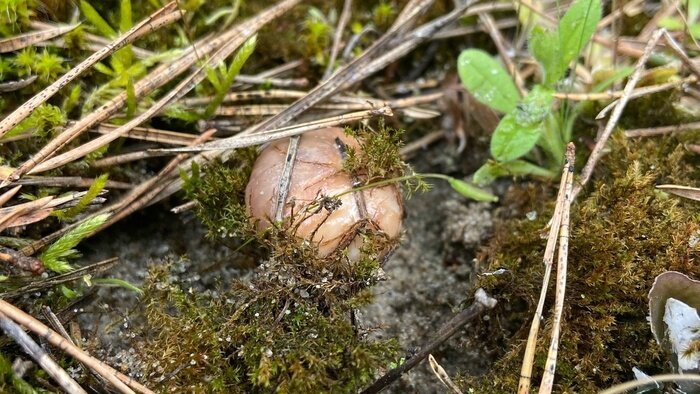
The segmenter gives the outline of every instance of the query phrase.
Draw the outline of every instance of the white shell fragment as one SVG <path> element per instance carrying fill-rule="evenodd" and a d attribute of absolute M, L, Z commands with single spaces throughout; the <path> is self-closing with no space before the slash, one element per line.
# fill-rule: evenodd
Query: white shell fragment
<path fill-rule="evenodd" d="M 327 128 L 303 134 L 301 138 L 291 177 L 289 190 L 284 208 L 284 219 L 293 218 L 286 226 L 299 238 L 312 242 L 317 246 L 320 258 L 346 247 L 350 260 L 358 260 L 363 241 L 362 229 L 383 233 L 391 241 L 399 238 L 403 212 L 403 206 L 399 188 L 394 184 L 339 195 L 353 188 L 353 181 L 365 181 L 361 179 L 355 179 L 343 169 L 343 160 L 348 146 L 358 151 L 361 147 L 356 139 L 347 135 L 339 128 Z M 274 217 L 280 178 L 283 171 L 289 141 L 285 139 L 273 142 L 263 150 L 255 163 L 246 191 L 245 200 L 248 213 L 260 230 L 269 227 Z"/>

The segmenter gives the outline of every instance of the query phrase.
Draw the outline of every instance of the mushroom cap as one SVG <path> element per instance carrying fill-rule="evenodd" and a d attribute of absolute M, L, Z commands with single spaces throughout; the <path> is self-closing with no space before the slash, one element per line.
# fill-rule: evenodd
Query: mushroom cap
<path fill-rule="evenodd" d="M 318 204 L 323 198 L 336 196 L 353 188 L 353 176 L 343 169 L 344 154 L 348 146 L 359 151 L 360 145 L 354 137 L 347 136 L 342 128 L 326 128 L 302 134 L 290 181 L 290 187 L 285 204 L 283 216 L 287 219 L 286 228 L 294 230 L 295 235 L 316 245 L 320 257 L 325 257 L 337 250 L 349 246 L 348 253 L 351 260 L 357 260 L 363 241 L 359 233 L 363 228 L 383 233 L 391 241 L 399 238 L 403 212 L 403 206 L 400 191 L 397 185 L 390 185 L 344 194 L 338 198 L 340 205 L 329 210 Z M 269 227 L 274 216 L 280 178 L 283 171 L 289 140 L 285 139 L 273 142 L 264 148 L 255 163 L 246 189 L 245 200 L 248 214 L 260 230 Z"/>

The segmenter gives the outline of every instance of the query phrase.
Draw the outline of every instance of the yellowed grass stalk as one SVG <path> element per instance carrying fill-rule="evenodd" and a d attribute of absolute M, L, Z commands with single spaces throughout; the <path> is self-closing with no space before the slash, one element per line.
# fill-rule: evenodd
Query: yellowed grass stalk
<path fill-rule="evenodd" d="M 573 143 L 569 143 L 567 147 L 566 156 L 567 165 L 565 194 L 562 212 L 561 224 L 559 231 L 559 243 L 556 288 L 555 306 L 552 326 L 551 340 L 542 380 L 540 385 L 539 394 L 548 394 L 552 392 L 554 378 L 559 346 L 559 342 L 565 297 L 568 256 L 570 213 L 570 208 L 572 201 L 572 191 L 574 170 L 575 150 Z"/>
<path fill-rule="evenodd" d="M 123 393 L 131 393 L 135 392 L 131 388 L 141 393 L 150 394 L 155 394 L 151 390 L 121 373 L 99 360 L 89 355 L 69 342 L 60 335 L 33 317 L 4 300 L 0 300 L 0 312 L 15 322 L 45 339 L 45 340 L 65 353 L 75 358 L 106 379 L 116 388 Z"/>
<path fill-rule="evenodd" d="M 568 203 L 566 202 L 567 196 L 566 191 L 570 164 L 567 159 L 563 168 L 554 212 L 550 224 L 547 242 L 543 258 L 543 262 L 545 269 L 538 304 L 531 325 L 521 368 L 518 390 L 518 394 L 528 394 L 530 388 L 533 364 L 537 340 L 540 324 L 543 319 L 543 310 L 553 262 L 555 249 L 557 245 L 557 237 L 560 231 L 564 207 Z"/>

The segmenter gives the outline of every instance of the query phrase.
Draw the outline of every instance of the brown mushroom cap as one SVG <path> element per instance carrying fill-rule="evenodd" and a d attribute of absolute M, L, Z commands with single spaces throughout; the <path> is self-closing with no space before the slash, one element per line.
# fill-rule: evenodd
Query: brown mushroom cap
<path fill-rule="evenodd" d="M 382 233 L 392 241 L 399 238 L 403 211 L 403 205 L 399 189 L 395 184 L 346 194 L 339 197 L 341 205 L 332 211 L 318 208 L 320 198 L 336 196 L 353 188 L 353 178 L 343 168 L 343 158 L 346 146 L 360 150 L 359 142 L 339 128 L 326 128 L 304 134 L 301 138 L 290 182 L 290 187 L 284 210 L 284 219 L 294 215 L 293 221 L 286 226 L 294 230 L 297 237 L 314 243 L 318 248 L 320 257 L 324 257 L 339 249 L 348 246 L 348 254 L 351 260 L 357 260 L 363 241 L 358 232 L 363 228 Z M 275 211 L 279 182 L 283 169 L 289 141 L 285 139 L 273 142 L 263 150 L 256 161 L 246 190 L 245 199 L 248 214 L 260 230 L 269 227 Z"/>

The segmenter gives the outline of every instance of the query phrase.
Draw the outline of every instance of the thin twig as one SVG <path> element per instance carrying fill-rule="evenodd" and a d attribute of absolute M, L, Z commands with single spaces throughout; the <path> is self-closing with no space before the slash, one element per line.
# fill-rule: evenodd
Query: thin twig
<path fill-rule="evenodd" d="M 617 99 L 624 95 L 624 91 L 610 91 L 612 92 L 592 93 L 576 93 L 558 92 L 554 93 L 554 98 L 574 101 L 589 101 Z M 679 80 L 668 82 L 656 85 L 646 86 L 634 89 L 630 95 L 630 98 L 636 98 L 674 88 L 680 86 L 697 82 L 697 76 L 690 76 Z M 612 106 L 616 105 L 616 102 L 610 105 Z M 600 112 L 605 113 L 605 109 Z"/>
<path fill-rule="evenodd" d="M 666 30 L 659 29 L 652 37 L 644 51 L 644 54 L 638 59 L 634 72 L 628 81 L 623 91 L 623 95 L 615 107 L 605 127 L 599 137 L 586 163 L 581 172 L 581 176 L 573 190 L 573 194 L 572 198 L 575 199 L 582 189 L 587 183 L 592 175 L 595 166 L 602 155 L 603 149 L 616 125 L 623 111 L 636 84 L 641 76 L 644 66 L 658 42 Z"/>
<path fill-rule="evenodd" d="M 566 182 L 564 203 L 562 213 L 561 225 L 559 231 L 559 243 L 555 300 L 555 304 L 552 325 L 551 340 L 542 380 L 540 385 L 539 394 L 550 394 L 552 391 L 557 358 L 559 346 L 559 341 L 565 298 L 568 255 L 570 215 L 571 197 L 574 171 L 575 149 L 573 143 L 568 143 L 566 154 L 567 165 Z"/>
<path fill-rule="evenodd" d="M 533 364 L 536 348 L 537 339 L 540 326 L 543 319 L 543 311 L 553 263 L 555 250 L 562 220 L 562 214 L 566 200 L 566 189 L 568 180 L 569 168 L 568 158 L 564 164 L 560 180 L 559 190 L 556 201 L 554 210 L 551 221 L 546 245 L 543 258 L 544 271 L 538 304 L 535 311 L 531 325 L 526 345 L 522 363 L 518 388 L 518 394 L 524 394 L 529 393 L 531 382 Z"/>
<path fill-rule="evenodd" d="M 429 364 L 431 369 L 434 374 L 442 384 L 446 386 L 454 394 L 463 394 L 459 387 L 455 384 L 441 365 L 437 362 L 432 354 L 428 355 Z"/>
<path fill-rule="evenodd" d="M 15 51 L 27 47 L 31 46 L 43 41 L 49 40 L 58 36 L 62 35 L 71 31 L 81 24 L 74 24 L 72 25 L 60 25 L 44 30 L 30 32 L 16 36 L 5 38 L 0 40 L 0 53 Z"/>
<path fill-rule="evenodd" d="M 33 292 L 39 291 L 65 283 L 79 279 L 88 274 L 94 276 L 111 268 L 119 259 L 115 257 L 76 269 L 72 271 L 40 280 L 35 280 L 19 288 L 0 293 L 0 298 L 5 299 L 9 299 Z"/>
<path fill-rule="evenodd" d="M 685 373 L 681 374 L 664 374 L 649 376 L 643 379 L 635 380 L 619 384 L 599 392 L 599 394 L 620 394 L 627 393 L 631 390 L 654 384 L 658 385 L 658 383 L 667 382 L 679 382 L 683 381 L 692 382 L 700 382 L 700 374 Z"/>
<path fill-rule="evenodd" d="M 177 11 L 177 1 L 172 1 L 160 9 L 155 12 L 101 50 L 90 56 L 42 91 L 23 104 L 0 122 L 0 137 L 4 135 L 28 116 L 40 105 L 44 103 L 62 88 L 92 66 L 107 56 L 132 42 L 136 39 L 161 27 L 174 22 L 179 19 L 182 14 Z"/>
<path fill-rule="evenodd" d="M 169 64 L 164 64 L 158 67 L 134 85 L 135 96 L 138 99 L 153 91 L 187 70 L 197 62 L 201 56 L 206 56 L 249 28 L 250 24 L 246 22 L 235 26 L 220 35 L 213 37 L 204 37 L 183 51 L 181 57 Z M 127 101 L 127 93 L 124 91 L 101 106 L 97 110 L 80 120 L 58 135 L 18 168 L 4 181 L 0 183 L 0 187 L 4 187 L 11 181 L 16 180 L 33 169 L 45 159 L 54 155 L 57 151 L 91 127 L 107 119 L 125 105 Z M 267 15 L 264 11 L 251 19 L 258 21 Z M 286 4 L 281 3 L 273 7 L 283 7 L 282 11 L 286 10 Z"/>
<path fill-rule="evenodd" d="M 231 137 L 204 144 L 187 147 L 163 149 L 153 149 L 154 152 L 195 152 L 228 150 L 237 149 L 243 147 L 259 145 L 272 141 L 302 134 L 306 132 L 350 123 L 378 116 L 394 116 L 390 107 L 381 107 L 376 109 L 363 111 L 354 112 L 329 118 L 325 118 L 292 126 L 283 127 L 267 131 L 263 133 L 247 134 L 243 132 Z"/>
<path fill-rule="evenodd" d="M 700 129 L 700 122 L 689 123 L 676 125 L 648 128 L 634 129 L 625 131 L 625 137 L 629 138 L 642 137 L 646 137 L 663 135 L 670 134 L 675 132 L 679 132 L 696 130 Z"/>
<path fill-rule="evenodd" d="M 131 378 L 121 373 L 99 360 L 89 355 L 82 350 L 73 345 L 57 333 L 36 319 L 4 300 L 0 300 L 0 312 L 17 323 L 45 339 L 48 342 L 62 351 L 75 358 L 106 379 L 123 393 L 134 393 L 129 387 L 141 393 L 150 394 L 154 394 L 152 391 L 135 381 Z"/>
<path fill-rule="evenodd" d="M 479 288 L 475 294 L 475 301 L 466 309 L 456 315 L 440 328 L 432 340 L 425 345 L 414 355 L 401 365 L 391 370 L 377 380 L 367 388 L 360 393 L 363 394 L 373 394 L 379 392 L 398 379 L 403 374 L 411 369 L 433 352 L 456 332 L 466 323 L 479 315 L 486 310 L 491 309 L 496 305 L 496 300 L 490 297 L 483 289 Z"/>
<path fill-rule="evenodd" d="M 58 365 L 22 328 L 9 318 L 0 312 L 0 326 L 4 332 L 20 345 L 25 352 L 40 365 L 43 370 L 68 393 L 86 394 L 86 391 L 74 380 L 69 376 L 67 372 Z"/>
<path fill-rule="evenodd" d="M 336 27 L 332 46 L 327 67 L 323 75 L 322 80 L 327 79 L 332 73 L 337 56 L 340 50 L 343 33 L 347 24 L 350 19 L 352 8 L 352 0 L 345 0 L 344 3 L 340 18 Z"/>

